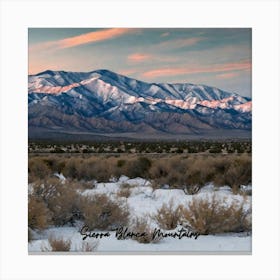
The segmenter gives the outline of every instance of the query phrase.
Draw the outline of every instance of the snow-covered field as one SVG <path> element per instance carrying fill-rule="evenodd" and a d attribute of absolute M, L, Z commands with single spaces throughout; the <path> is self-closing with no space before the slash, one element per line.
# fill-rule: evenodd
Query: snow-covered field
<path fill-rule="evenodd" d="M 166 237 L 162 239 L 157 243 L 143 244 L 131 239 L 119 240 L 115 237 L 115 232 L 111 231 L 109 237 L 99 238 L 89 238 L 85 241 L 82 240 L 82 236 L 79 231 L 83 225 L 77 223 L 74 227 L 56 227 L 50 228 L 39 233 L 34 231 L 34 240 L 28 243 L 28 248 L 30 253 L 41 252 L 42 248 L 49 249 L 48 239 L 49 235 L 57 237 L 71 240 L 71 252 L 79 252 L 83 242 L 87 242 L 97 244 L 95 252 L 105 253 L 146 252 L 154 253 L 159 252 L 184 252 L 188 253 L 195 252 L 207 252 L 211 253 L 228 252 L 236 252 L 251 253 L 251 233 L 231 233 L 211 235 L 200 235 L 197 239 L 184 237 L 182 239 L 170 237 Z M 151 217 L 164 203 L 168 204 L 172 201 L 174 206 L 183 205 L 187 205 L 194 198 L 208 199 L 214 194 L 223 204 L 230 204 L 235 201 L 239 203 L 244 202 L 244 210 L 251 208 L 251 197 L 247 195 L 246 199 L 241 195 L 234 195 L 229 187 L 216 188 L 211 184 L 204 187 L 195 195 L 186 195 L 183 190 L 177 189 L 169 189 L 167 185 L 165 188 L 153 190 L 149 181 L 139 178 L 132 179 L 122 176 L 118 181 L 114 181 L 107 183 L 96 183 L 94 188 L 85 190 L 80 193 L 84 196 L 91 196 L 95 194 L 106 194 L 113 200 L 117 198 L 117 194 L 124 183 L 131 185 L 131 195 L 127 198 L 120 198 L 126 201 L 129 208 L 130 216 L 134 218 L 138 217 L 142 217 L 146 219 L 152 228 L 160 228 Z M 177 232 L 183 227 L 178 225 L 176 229 L 162 232 Z M 251 188 L 251 186 L 247 186 L 243 188 Z"/>

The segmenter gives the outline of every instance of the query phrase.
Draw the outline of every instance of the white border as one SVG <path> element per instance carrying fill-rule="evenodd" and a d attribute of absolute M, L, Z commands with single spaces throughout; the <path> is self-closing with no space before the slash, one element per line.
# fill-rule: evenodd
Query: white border
<path fill-rule="evenodd" d="M 279 235 L 279 186 L 279 92 L 279 1 L 273 1 L 159 1 L 102 2 L 92 1 L 21 1 L 1 1 L 1 112 L 1 197 L 1 244 L 0 275 L 2 279 L 158 279 L 279 279 Z M 104 256 L 28 256 L 27 247 L 27 205 L 26 201 L 27 163 L 27 27 L 57 27 L 65 27 L 253 27 L 253 183 L 254 187 L 253 208 L 253 252 L 252 256 Z"/>

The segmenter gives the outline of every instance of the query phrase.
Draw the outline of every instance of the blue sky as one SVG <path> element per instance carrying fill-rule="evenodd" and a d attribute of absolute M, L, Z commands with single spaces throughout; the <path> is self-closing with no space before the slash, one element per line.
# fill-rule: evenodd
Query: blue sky
<path fill-rule="evenodd" d="M 49 69 L 54 70 L 77 71 L 90 71 L 98 69 L 108 69 L 124 75 L 148 82 L 189 83 L 204 84 L 239 93 L 244 96 L 251 96 L 251 29 L 245 28 L 180 28 L 176 29 L 164 28 L 139 28 L 135 29 L 125 28 L 106 28 L 102 29 L 86 28 L 29 28 L 29 74 L 34 74 Z"/>

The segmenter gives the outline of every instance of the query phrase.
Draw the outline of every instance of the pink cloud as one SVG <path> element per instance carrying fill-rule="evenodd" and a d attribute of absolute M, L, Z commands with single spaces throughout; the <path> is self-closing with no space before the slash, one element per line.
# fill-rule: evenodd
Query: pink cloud
<path fill-rule="evenodd" d="M 146 78 L 152 78 L 166 76 L 172 76 L 188 74 L 207 73 L 214 73 L 232 71 L 242 70 L 246 70 L 251 68 L 251 62 L 249 61 L 243 61 L 239 62 L 230 63 L 222 64 L 218 64 L 211 66 L 191 66 L 176 68 L 164 68 L 151 70 L 143 73 L 142 76 Z"/>
<path fill-rule="evenodd" d="M 217 78 L 220 79 L 229 79 L 237 76 L 240 74 L 237 72 L 231 72 L 229 73 L 224 73 L 216 75 Z"/>
<path fill-rule="evenodd" d="M 119 28 L 113 28 L 109 29 L 91 32 L 80 35 L 67 38 L 55 41 L 51 41 L 43 43 L 38 44 L 30 47 L 30 51 L 50 50 L 55 49 L 61 49 L 73 47 L 80 45 L 112 39 L 126 34 L 131 32 L 135 32 L 139 31 L 137 29 Z"/>
<path fill-rule="evenodd" d="M 151 58 L 151 55 L 147 54 L 139 53 L 135 53 L 133 54 L 132 54 L 128 56 L 128 60 L 134 62 L 141 62 L 147 60 Z"/>
<path fill-rule="evenodd" d="M 59 41 L 58 44 L 59 48 L 67 48 L 83 44 L 87 44 L 88 43 L 102 41 L 110 39 L 121 36 L 130 32 L 131 32 L 131 29 L 123 28 L 111 28 L 113 29 L 109 29 L 98 31 L 92 32 L 64 39 Z"/>
<path fill-rule="evenodd" d="M 192 46 L 205 39 L 202 37 L 191 37 L 193 38 L 180 39 L 170 40 L 162 42 L 158 44 L 158 47 L 163 48 L 177 48 L 187 46 Z"/>
<path fill-rule="evenodd" d="M 127 57 L 128 61 L 135 63 L 137 63 L 149 60 L 150 61 L 152 60 L 156 62 L 166 62 L 164 63 L 176 62 L 180 60 L 179 58 L 170 56 L 155 55 L 140 53 L 136 53 L 132 54 Z"/>

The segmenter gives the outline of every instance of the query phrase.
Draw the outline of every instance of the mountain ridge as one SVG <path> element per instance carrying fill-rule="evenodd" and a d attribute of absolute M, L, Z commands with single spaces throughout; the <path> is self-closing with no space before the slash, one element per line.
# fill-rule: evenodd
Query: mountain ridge
<path fill-rule="evenodd" d="M 250 98 L 241 96 L 236 93 L 232 93 L 213 87 L 188 83 L 148 83 L 121 75 L 105 69 L 101 69 L 88 72 L 72 72 L 47 70 L 28 77 L 28 106 L 29 128 L 30 134 L 39 127 L 55 131 L 66 130 L 72 133 L 76 132 L 115 133 L 156 133 L 195 135 L 207 135 L 207 131 L 212 133 L 216 130 L 223 130 L 227 131 L 231 130 L 230 135 L 236 130 L 244 130 L 250 134 L 251 126 L 251 110 L 252 102 Z"/>

